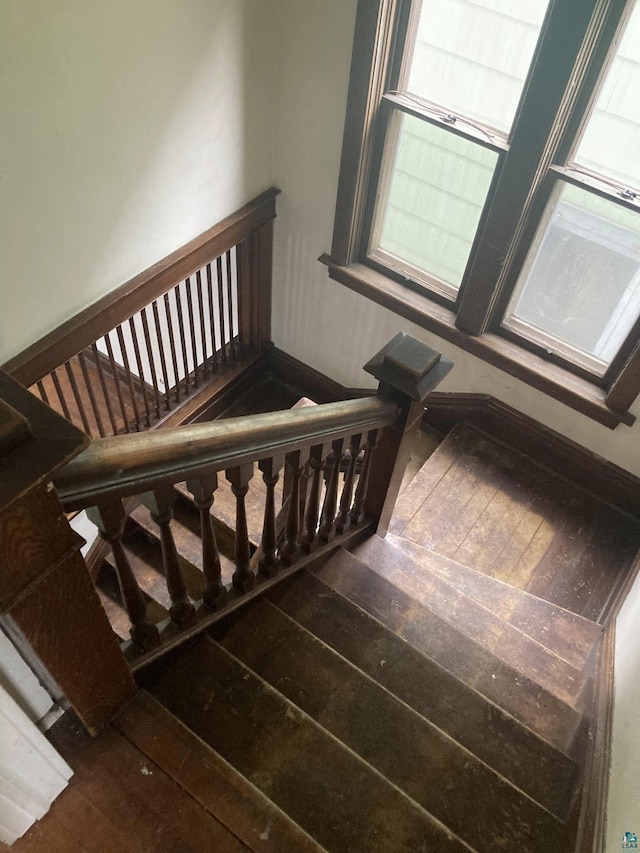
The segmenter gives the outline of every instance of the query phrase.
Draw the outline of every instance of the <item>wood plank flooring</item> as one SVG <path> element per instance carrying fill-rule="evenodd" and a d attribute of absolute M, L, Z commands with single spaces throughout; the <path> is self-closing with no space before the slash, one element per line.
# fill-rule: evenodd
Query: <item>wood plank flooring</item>
<path fill-rule="evenodd" d="M 452 431 L 401 496 L 389 531 L 393 534 L 596 622 L 604 623 L 615 595 L 629 572 L 640 547 L 640 523 L 521 454 L 497 442 L 475 428 L 462 424 Z"/>

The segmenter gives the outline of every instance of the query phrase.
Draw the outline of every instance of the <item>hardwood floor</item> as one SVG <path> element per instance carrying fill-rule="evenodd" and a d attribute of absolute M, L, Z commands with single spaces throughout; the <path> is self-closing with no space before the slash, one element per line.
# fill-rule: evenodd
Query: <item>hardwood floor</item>
<path fill-rule="evenodd" d="M 606 619 L 612 600 L 631 567 L 640 546 L 640 523 L 523 455 L 499 443 L 477 429 L 462 424 L 451 433 L 401 496 L 389 532 L 413 543 L 601 624 Z"/>

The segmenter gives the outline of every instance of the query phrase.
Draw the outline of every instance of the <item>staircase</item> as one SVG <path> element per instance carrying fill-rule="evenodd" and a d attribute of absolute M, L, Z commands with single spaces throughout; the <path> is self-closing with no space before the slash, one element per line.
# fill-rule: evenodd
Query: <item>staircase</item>
<path fill-rule="evenodd" d="M 372 537 L 341 547 L 272 589 L 138 677 L 144 689 L 116 720 L 116 727 L 201 803 L 209 773 L 224 779 L 225 796 L 211 808 L 224 811 L 230 790 L 241 803 L 226 816 L 227 826 L 253 850 L 402 851 L 575 851 L 587 747 L 592 736 L 593 682 L 603 625 L 577 611 L 595 612 L 578 583 L 565 580 L 564 607 L 529 591 L 549 569 L 543 555 L 557 562 L 558 536 L 564 536 L 563 565 L 599 559 L 598 612 L 603 619 L 617 575 L 604 582 L 608 561 L 624 572 L 640 545 L 638 526 L 603 504 L 582 528 L 570 555 L 572 512 L 591 507 L 595 498 L 572 487 L 571 513 L 563 505 L 566 482 L 463 424 L 443 441 L 401 496 L 388 538 Z M 519 570 L 509 569 L 514 585 L 487 571 L 488 551 L 494 548 L 494 567 L 505 562 L 502 538 L 483 546 L 484 571 L 438 552 L 453 549 L 451 534 L 444 548 L 417 522 L 436 486 L 442 491 L 440 512 L 461 499 L 462 471 L 473 480 L 473 494 L 492 488 L 487 506 L 516 495 L 521 515 L 506 507 L 513 529 L 507 541 L 527 526 L 526 512 L 540 509 L 542 482 L 547 499 L 545 519 L 555 518 L 557 536 L 539 549 L 542 522 L 520 549 Z M 126 547 L 137 579 L 152 607 L 167 610 L 171 602 L 162 597 L 160 546 L 147 510 L 141 507 L 130 516 Z M 181 490 L 173 526 L 191 596 L 202 595 L 202 576 L 197 563 L 197 514 Z M 107 559 L 100 575 L 101 592 L 116 631 L 125 637 L 126 620 L 115 599 L 112 568 Z M 176 762 L 149 736 L 150 722 L 171 732 L 175 752 L 201 770 L 176 774 Z M 474 508 L 475 526 L 461 534 L 458 551 L 468 548 L 478 526 L 507 523 Z M 234 566 L 224 558 L 225 523 L 217 522 L 224 577 Z M 232 496 L 223 490 L 216 498 L 219 513 L 231 512 Z M 524 464 L 532 483 L 528 492 L 515 474 Z M 262 507 L 249 513 L 249 530 L 259 527 Z M 466 521 L 461 508 L 452 520 L 462 530 Z M 521 563 L 531 567 L 526 584 Z"/>

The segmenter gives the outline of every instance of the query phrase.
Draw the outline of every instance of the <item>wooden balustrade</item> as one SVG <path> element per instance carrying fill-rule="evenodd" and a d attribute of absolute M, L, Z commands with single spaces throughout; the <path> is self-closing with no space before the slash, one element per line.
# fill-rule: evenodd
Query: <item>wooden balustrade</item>
<path fill-rule="evenodd" d="M 417 355 L 430 365 L 423 376 L 413 357 L 411 371 L 406 370 L 391 345 L 392 359 L 376 359 L 368 366 L 381 380 L 378 396 L 189 426 L 139 435 L 115 436 L 95 441 L 56 475 L 56 489 L 66 509 L 88 508 L 112 546 L 125 605 L 132 622 L 131 635 L 140 653 L 127 652 L 135 668 L 158 655 L 143 596 L 121 549 L 122 497 L 143 493 L 142 499 L 159 527 L 165 578 L 171 603 L 171 624 L 160 624 L 159 636 L 163 647 L 186 639 L 260 591 L 339 543 L 368 529 L 383 529 L 408 454 L 409 440 L 423 407 L 424 395 L 446 374 L 451 364 L 443 360 L 433 363 L 432 351 L 415 341 Z M 171 529 L 176 484 L 185 481 L 200 516 L 204 591 L 199 601 L 190 600 Z M 225 588 L 211 513 L 221 472 L 229 483 L 235 504 L 232 583 Z M 252 507 L 262 505 L 262 540 L 257 547 L 250 539 L 246 512 L 249 498 Z M 286 484 L 281 506 L 277 507 L 276 488 L 284 467 Z M 403 335 L 397 345 L 403 355 L 407 345 Z"/>
<path fill-rule="evenodd" d="M 268 190 L 217 225 L 75 317 L 4 365 L 4 370 L 26 386 L 43 401 L 92 437 L 143 431 L 163 421 L 171 413 L 205 391 L 206 387 L 270 343 L 271 240 L 277 190 Z"/>

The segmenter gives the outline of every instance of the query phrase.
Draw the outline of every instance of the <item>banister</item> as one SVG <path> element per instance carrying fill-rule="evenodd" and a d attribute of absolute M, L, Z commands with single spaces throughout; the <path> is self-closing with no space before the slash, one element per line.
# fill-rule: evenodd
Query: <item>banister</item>
<path fill-rule="evenodd" d="M 318 444 L 329 437 L 335 438 L 390 425 L 396 422 L 399 411 L 398 401 L 391 396 L 380 396 L 330 403 L 315 407 L 248 416 L 148 433 L 117 436 L 96 440 L 55 476 L 55 484 L 59 498 L 67 510 L 85 508 L 115 495 L 122 497 L 153 489 L 165 483 L 173 483 L 267 457 L 281 452 Z"/>

